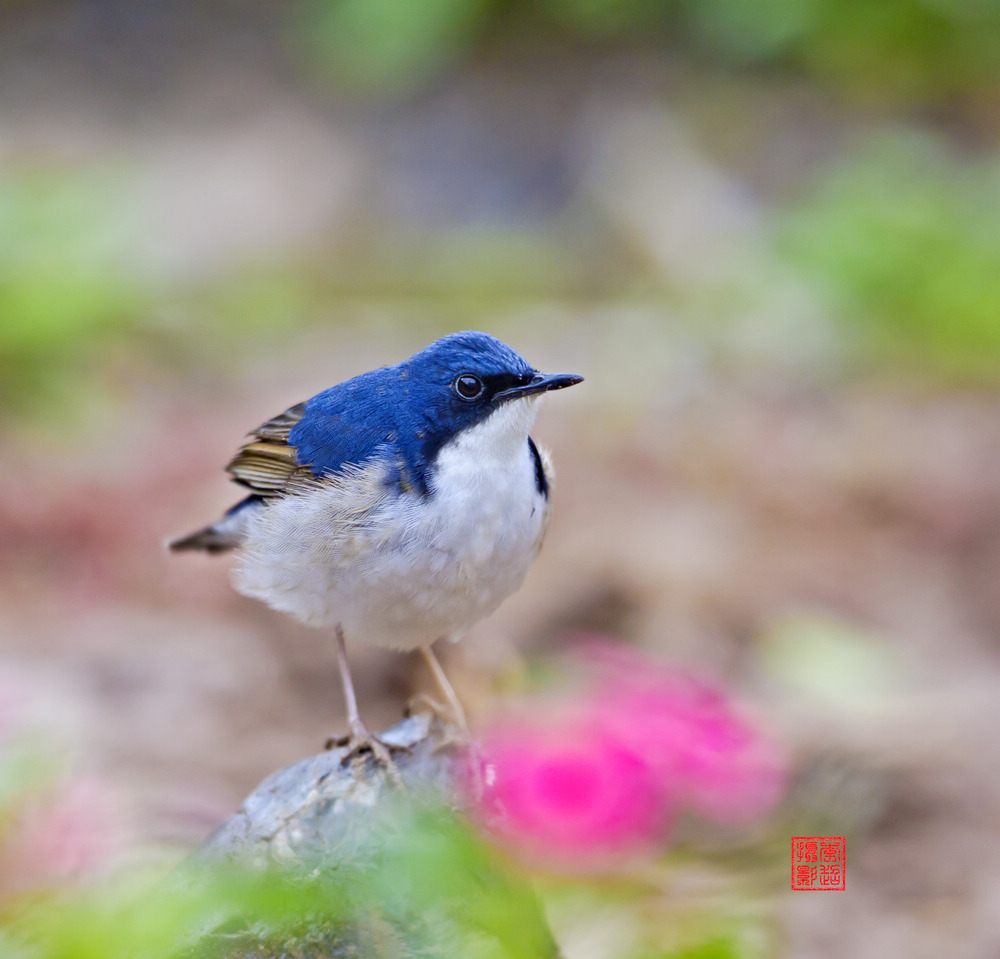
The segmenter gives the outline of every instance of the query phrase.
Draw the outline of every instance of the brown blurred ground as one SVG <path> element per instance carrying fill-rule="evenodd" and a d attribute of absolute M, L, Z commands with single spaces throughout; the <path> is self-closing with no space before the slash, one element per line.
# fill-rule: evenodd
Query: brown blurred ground
<path fill-rule="evenodd" d="M 769 702 L 784 723 L 805 771 L 798 795 L 810 817 L 851 838 L 847 894 L 790 897 L 784 905 L 795 955 L 876 955 L 886 942 L 919 956 L 968 936 L 980 948 L 950 955 L 985 955 L 983 935 L 997 923 L 999 675 L 996 659 L 998 565 L 1000 417 L 992 399 L 887 395 L 883 390 L 777 395 L 772 389 L 708 376 L 682 405 L 657 415 L 628 392 L 607 404 L 599 399 L 629 382 L 629 370 L 604 367 L 594 332 L 569 347 L 589 386 L 548 402 L 535 433 L 552 447 L 559 471 L 553 523 L 545 549 L 523 590 L 447 657 L 473 707 L 521 668 L 518 654 L 547 655 L 583 630 L 631 640 L 661 654 L 713 669 Z M 224 560 L 168 556 L 161 539 L 211 515 L 230 495 L 217 468 L 245 425 L 301 395 L 283 371 L 265 391 L 250 383 L 223 408 L 171 388 L 150 407 L 116 418 L 116 434 L 134 437 L 127 464 L 110 476 L 101 464 L 120 455 L 120 441 L 91 437 L 86 450 L 60 449 L 61 468 L 35 448 L 19 450 L 17 475 L 4 481 L 4 669 L 59 715 L 93 766 L 134 795 L 144 838 L 195 843 L 268 771 L 315 750 L 343 723 L 331 642 L 230 592 Z M 884 702 L 834 707 L 786 698 L 761 676 L 756 644 L 787 614 L 807 610 L 871 631 L 897 664 Z M 354 656 L 364 711 L 377 725 L 390 722 L 421 677 L 413 659 L 357 650 Z M 351 371 L 334 334 L 301 382 Z M 551 365 L 558 343 L 516 342 Z M 410 348 L 407 333 L 386 360 Z"/>
<path fill-rule="evenodd" d="M 135 806 L 138 835 L 147 843 L 191 846 L 227 815 L 267 772 L 317 750 L 343 724 L 332 639 L 298 627 L 229 589 L 226 559 L 167 555 L 163 541 L 211 519 L 238 495 L 221 470 L 247 429 L 347 375 L 399 359 L 450 329 L 480 325 L 506 339 L 539 368 L 581 372 L 587 384 L 547 400 L 534 435 L 553 452 L 558 474 L 549 539 L 524 588 L 446 657 L 472 711 L 525 682 L 526 663 L 571 647 L 575 634 L 601 633 L 722 674 L 776 716 L 796 750 L 800 770 L 788 825 L 848 836 L 848 892 L 817 897 L 774 892 L 792 957 L 989 956 L 1000 953 L 1000 588 L 1000 400 L 990 394 L 827 375 L 807 334 L 800 343 L 774 303 L 775 324 L 753 328 L 778 345 L 776 362 L 759 343 L 722 347 L 675 322 L 670 303 L 639 290 L 613 302 L 523 297 L 463 315 L 434 301 L 363 294 L 347 298 L 319 322 L 261 343 L 240 343 L 228 364 L 107 360 L 99 397 L 66 422 L 10 425 L 0 447 L 0 667 L 97 772 L 120 786 Z M 515 182 L 524 218 L 540 205 L 563 203 L 566 179 L 583 181 L 597 206 L 613 209 L 636 254 L 666 274 L 699 275 L 711 257 L 740 259 L 754 245 L 759 212 L 690 141 L 689 130 L 652 98 L 671 88 L 680 102 L 693 94 L 684 79 L 605 64 L 598 81 L 576 65 L 536 95 L 533 72 L 473 72 L 449 91 L 370 123 L 295 95 L 273 77 L 207 57 L 189 90 L 157 81 L 148 118 L 81 83 L 75 94 L 14 58 L 4 68 L 23 85 L 8 88 L 8 157 L 130 156 L 146 193 L 146 264 L 184 278 L 276 248 L 343 241 L 366 218 L 397 217 L 417 234 L 439 209 L 428 195 L 452 196 L 448 217 L 469 216 L 460 188 L 495 142 L 483 133 L 493 123 L 536 148 L 539 136 L 577 159 L 559 161 L 536 195 Z M 806 101 L 775 88 L 764 94 L 775 130 L 756 156 L 744 157 L 744 180 L 771 196 L 843 130 L 836 110 L 817 123 Z M 834 693 L 815 697 L 775 675 L 767 654 L 782 637 L 817 628 L 843 634 L 862 651 L 858 672 L 832 678 Z M 414 659 L 358 649 L 352 654 L 364 713 L 374 725 L 388 724 L 424 679 Z M 466 120 L 474 129 L 444 174 L 422 166 L 428 142 Z M 635 146 L 623 170 L 604 154 L 618 133 Z M 642 184 L 656 183 L 662 205 L 651 204 Z"/>

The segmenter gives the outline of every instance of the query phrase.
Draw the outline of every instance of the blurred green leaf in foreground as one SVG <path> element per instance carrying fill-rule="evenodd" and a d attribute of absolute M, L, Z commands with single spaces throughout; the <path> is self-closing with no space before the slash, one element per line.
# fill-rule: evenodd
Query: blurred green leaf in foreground
<path fill-rule="evenodd" d="M 257 955 L 340 955 L 359 948 L 364 955 L 534 959 L 555 954 L 551 937 L 531 887 L 505 865 L 448 810 L 393 803 L 382 824 L 403 840 L 377 844 L 371 858 L 322 863 L 298 863 L 292 870 L 274 865 L 261 873 L 220 864 L 198 864 L 169 879 L 140 880 L 133 874 L 112 883 L 72 889 L 24 903 L 0 919 L 6 955 L 36 959 L 100 959 Z"/>

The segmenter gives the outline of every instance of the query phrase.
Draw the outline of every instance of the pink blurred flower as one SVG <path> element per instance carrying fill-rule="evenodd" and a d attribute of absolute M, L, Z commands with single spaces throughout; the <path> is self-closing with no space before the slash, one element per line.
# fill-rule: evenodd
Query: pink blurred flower
<path fill-rule="evenodd" d="M 499 723 L 489 730 L 480 743 L 484 794 L 477 806 L 480 819 L 490 832 L 507 841 L 528 858 L 538 861 L 555 859 L 559 864 L 594 865 L 634 853 L 649 845 L 664 828 L 667 809 L 650 767 L 631 751 L 591 726 L 586 716 L 575 710 L 535 717 L 535 722 Z"/>
<path fill-rule="evenodd" d="M 721 822 L 742 822 L 765 814 L 782 796 L 785 784 L 785 761 L 776 744 L 761 734 L 726 701 L 699 691 L 671 689 L 667 695 L 655 690 L 638 690 L 623 686 L 606 690 L 597 705 L 605 726 L 644 757 L 679 804 L 687 805 L 706 817 Z"/>
<path fill-rule="evenodd" d="M 763 815 L 780 800 L 786 787 L 787 761 L 780 746 L 747 718 L 720 686 L 701 680 L 682 670 L 668 668 L 630 650 L 590 646 L 587 652 L 588 667 L 595 674 L 594 707 L 600 717 L 596 722 L 627 746 L 642 754 L 678 805 L 687 805 L 705 817 L 723 823 L 741 823 Z"/>
<path fill-rule="evenodd" d="M 7 826 L 0 851 L 0 882 L 8 892 L 47 886 L 109 865 L 121 851 L 125 835 L 120 804 L 107 787 L 92 779 L 79 779 L 24 806 Z"/>
<path fill-rule="evenodd" d="M 741 712 L 720 687 L 621 647 L 592 643 L 585 649 L 586 688 L 560 710 L 530 708 L 515 721 L 497 721 L 480 740 L 485 793 L 475 807 L 483 824 L 530 858 L 598 864 L 651 847 L 663 834 L 669 815 L 684 806 L 718 823 L 742 823 L 764 814 L 780 800 L 786 786 L 787 766 L 783 750 Z"/>

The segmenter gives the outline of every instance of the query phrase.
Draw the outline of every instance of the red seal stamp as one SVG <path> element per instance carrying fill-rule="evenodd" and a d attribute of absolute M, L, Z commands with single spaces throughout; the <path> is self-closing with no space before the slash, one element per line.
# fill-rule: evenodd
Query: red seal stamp
<path fill-rule="evenodd" d="M 845 837 L 791 837 L 791 890 L 798 891 L 845 890 L 846 870 L 846 844 Z"/>

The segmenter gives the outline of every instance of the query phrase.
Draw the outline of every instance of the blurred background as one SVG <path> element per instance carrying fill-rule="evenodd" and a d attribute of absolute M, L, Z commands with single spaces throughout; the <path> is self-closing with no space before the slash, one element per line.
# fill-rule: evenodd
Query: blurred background
<path fill-rule="evenodd" d="M 136 843 L 174 850 L 197 844 L 267 772 L 316 751 L 344 726 L 333 642 L 231 591 L 225 558 L 167 555 L 163 541 L 209 521 L 241 495 L 221 470 L 250 428 L 334 382 L 404 357 L 448 331 L 490 330 L 542 369 L 582 373 L 587 384 L 545 402 L 534 436 L 553 451 L 558 474 L 550 536 L 523 589 L 444 658 L 473 714 L 498 695 L 527 688 L 582 635 L 612 638 L 719 676 L 770 714 L 794 749 L 797 770 L 780 835 L 848 835 L 847 892 L 816 897 L 790 893 L 782 870 L 752 895 L 778 932 L 756 956 L 993 956 L 1000 952 L 1000 267 L 1000 8 L 994 0 L 296 0 L 9 0 L 0 6 L 0 709 L 27 712 L 63 742 L 77 768 L 114 790 Z M 353 655 L 363 714 L 379 728 L 396 720 L 404 699 L 427 682 L 416 659 L 358 649 Z M 569 930 L 585 956 L 589 935 Z"/>

